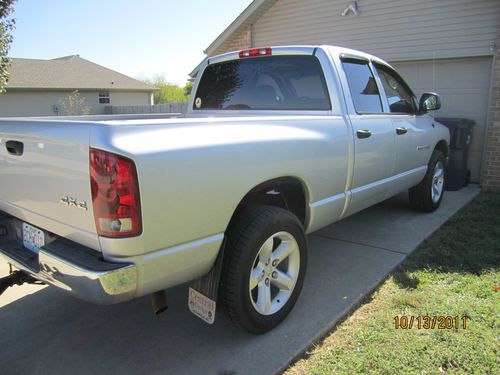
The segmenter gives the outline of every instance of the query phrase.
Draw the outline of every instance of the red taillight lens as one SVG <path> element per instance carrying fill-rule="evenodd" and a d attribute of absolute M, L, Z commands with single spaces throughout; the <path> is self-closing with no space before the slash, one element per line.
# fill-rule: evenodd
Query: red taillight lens
<path fill-rule="evenodd" d="M 260 56 L 272 55 L 272 48 L 270 47 L 265 47 L 261 48 L 255 48 L 243 50 L 239 52 L 239 58 L 257 57 Z"/>
<path fill-rule="evenodd" d="M 127 237 L 139 235 L 142 231 L 140 199 L 136 169 L 133 161 L 125 157 L 97 149 L 90 149 L 90 173 L 92 198 L 95 222 L 98 234 L 107 237 Z"/>

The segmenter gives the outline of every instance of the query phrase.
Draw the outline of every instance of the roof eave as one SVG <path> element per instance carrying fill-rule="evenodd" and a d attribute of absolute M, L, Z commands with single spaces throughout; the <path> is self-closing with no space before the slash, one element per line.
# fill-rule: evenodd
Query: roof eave
<path fill-rule="evenodd" d="M 251 4 L 250 3 L 237 18 L 215 39 L 203 52 L 208 55 L 212 54 L 218 48 L 235 32 L 239 30 L 243 26 L 253 21 L 252 18 L 257 12 L 264 4 L 268 3 L 269 7 L 277 0 L 254 0 Z"/>

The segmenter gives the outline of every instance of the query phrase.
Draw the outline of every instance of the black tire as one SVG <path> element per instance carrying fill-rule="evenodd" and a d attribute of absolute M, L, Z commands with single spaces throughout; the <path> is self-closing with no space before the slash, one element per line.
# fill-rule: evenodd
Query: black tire
<path fill-rule="evenodd" d="M 444 185 L 445 161 L 445 156 L 440 150 L 434 150 L 428 165 L 428 168 L 426 174 L 421 182 L 417 185 L 409 190 L 409 198 L 411 206 L 418 211 L 429 212 L 435 211 L 440 205 L 444 195 L 444 186 L 441 191 L 441 194 L 437 200 L 433 200 L 433 195 L 432 191 L 434 178 L 434 174 L 436 166 L 439 162 L 443 167 L 443 175 L 442 184 Z"/>
<path fill-rule="evenodd" d="M 228 229 L 221 281 L 220 290 L 221 301 L 227 316 L 234 325 L 254 334 L 262 334 L 277 326 L 290 313 L 298 298 L 303 284 L 307 263 L 307 246 L 303 226 L 297 217 L 289 211 L 271 206 L 258 205 L 242 210 L 233 221 Z M 293 253 L 293 264 L 297 265 L 297 259 L 300 259 L 298 270 L 295 266 L 297 277 L 287 300 L 281 306 L 278 294 L 271 298 L 278 311 L 264 315 L 258 312 L 257 303 L 252 296 L 255 290 L 250 291 L 250 273 L 260 265 L 261 248 L 270 237 L 281 233 L 293 236 L 299 249 Z M 269 295 L 272 296 L 271 290 L 274 280 L 269 276 L 263 276 L 270 266 L 266 266 L 266 271 L 262 271 L 262 281 L 269 285 Z M 279 240 L 273 239 L 273 252 L 279 245 Z M 290 257 L 280 263 L 289 267 Z M 263 286 L 259 283 L 257 289 Z M 272 256 L 277 253 L 271 252 Z"/>

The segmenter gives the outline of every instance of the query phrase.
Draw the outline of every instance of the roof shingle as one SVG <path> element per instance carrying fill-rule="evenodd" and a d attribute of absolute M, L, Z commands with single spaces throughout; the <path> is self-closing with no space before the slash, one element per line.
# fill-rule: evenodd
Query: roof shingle
<path fill-rule="evenodd" d="M 8 83 L 7 89 L 105 89 L 153 91 L 155 88 L 145 83 L 104 67 L 82 58 L 77 55 L 72 55 L 48 60 L 17 58 L 12 58 L 12 64 L 10 70 L 11 76 Z"/>

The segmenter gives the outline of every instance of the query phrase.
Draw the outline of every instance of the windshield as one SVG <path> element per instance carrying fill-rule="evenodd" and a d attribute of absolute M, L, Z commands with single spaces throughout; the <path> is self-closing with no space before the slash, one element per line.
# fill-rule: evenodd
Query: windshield
<path fill-rule="evenodd" d="M 210 109 L 227 110 L 330 110 L 331 106 L 322 70 L 317 58 L 313 56 L 270 56 L 235 60 L 209 65 L 205 70 L 198 86 L 193 105 L 194 110 Z"/>

